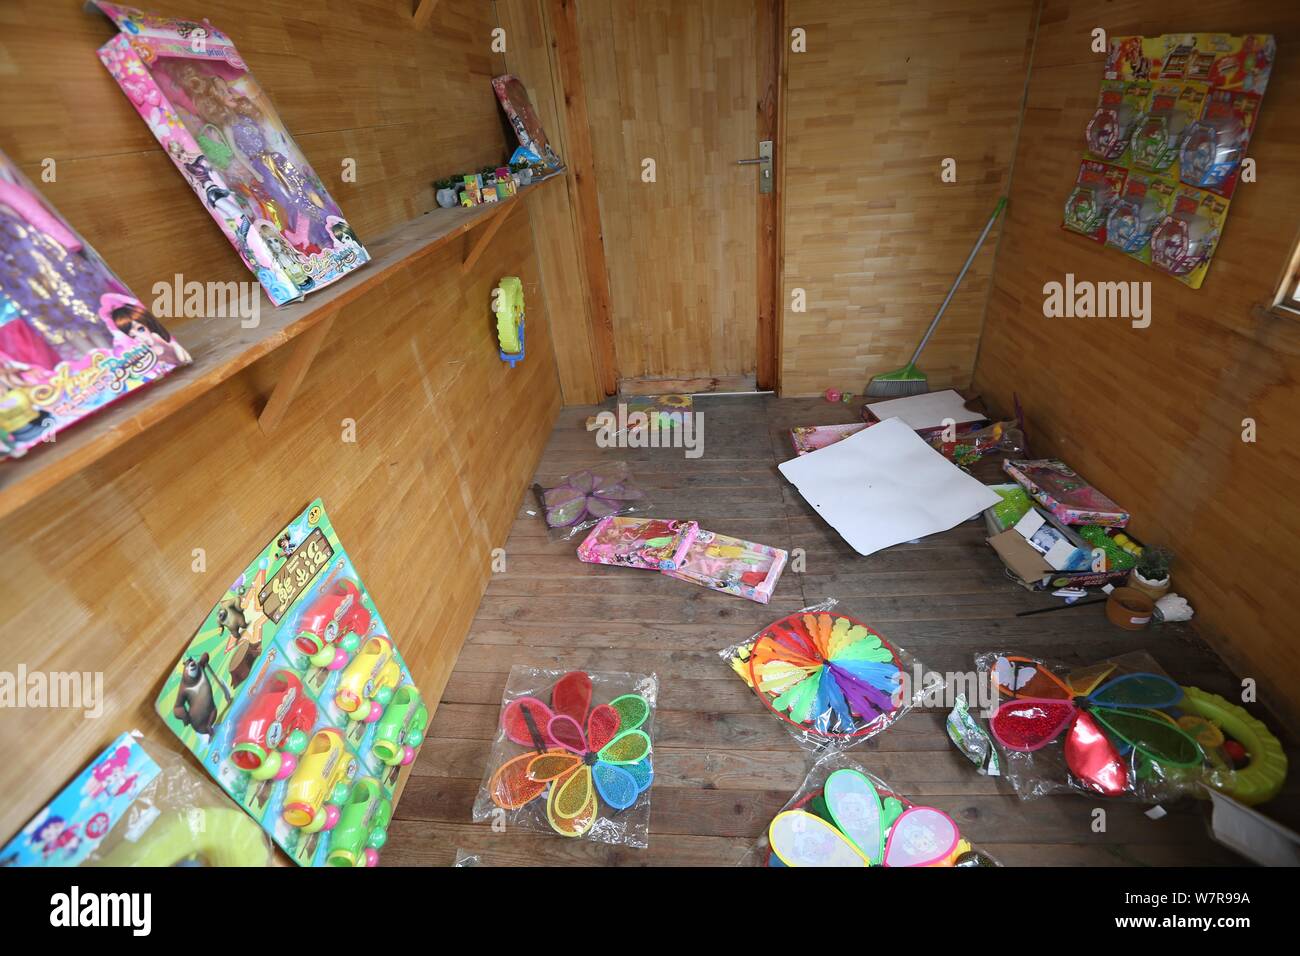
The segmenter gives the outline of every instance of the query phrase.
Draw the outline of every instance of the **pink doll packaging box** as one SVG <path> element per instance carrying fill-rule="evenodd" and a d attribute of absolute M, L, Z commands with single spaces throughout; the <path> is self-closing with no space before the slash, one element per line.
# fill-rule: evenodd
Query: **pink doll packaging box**
<path fill-rule="evenodd" d="M 1127 525 L 1130 515 L 1057 458 L 1026 461 L 1004 460 L 1003 469 L 1029 493 L 1031 497 L 1065 524 L 1078 525 L 1099 525 L 1122 528 Z"/>
<path fill-rule="evenodd" d="M 662 572 L 672 577 L 767 605 L 785 566 L 788 554 L 784 550 L 700 529 L 679 568 Z"/>
<path fill-rule="evenodd" d="M 191 357 L 96 253 L 43 198 L 7 157 L 0 153 L 0 457 L 17 457 L 109 403 L 189 363 Z"/>
<path fill-rule="evenodd" d="M 327 286 L 368 262 L 370 257 L 228 37 L 208 23 L 156 16 L 118 5 L 94 0 L 95 4 L 121 31 L 98 50 L 100 59 L 275 305 L 283 305 Z"/>
<path fill-rule="evenodd" d="M 584 562 L 666 571 L 674 570 L 680 567 L 699 530 L 697 522 L 662 519 L 609 516 L 600 520 L 577 550 L 578 558 Z"/>

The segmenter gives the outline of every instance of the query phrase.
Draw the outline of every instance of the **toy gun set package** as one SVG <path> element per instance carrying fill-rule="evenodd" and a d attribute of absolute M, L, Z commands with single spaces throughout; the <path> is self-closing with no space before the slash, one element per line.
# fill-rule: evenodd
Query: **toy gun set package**
<path fill-rule="evenodd" d="M 1241 170 L 1277 51 L 1272 35 L 1170 34 L 1154 37 L 1112 37 L 1097 105 L 1084 130 L 1086 154 L 1065 205 L 1064 227 L 1169 273 L 1193 289 L 1201 286 L 1223 229 L 1230 201 L 1241 179 Z"/>

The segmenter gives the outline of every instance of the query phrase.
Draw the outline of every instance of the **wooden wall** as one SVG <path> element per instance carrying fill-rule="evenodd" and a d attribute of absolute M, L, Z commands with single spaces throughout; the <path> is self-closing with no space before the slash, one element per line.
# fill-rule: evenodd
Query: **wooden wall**
<path fill-rule="evenodd" d="M 1193 11 L 1173 0 L 1124 0 L 1099 6 L 1078 0 L 1046 0 L 1040 25 L 1006 228 L 998 258 L 974 386 L 1005 411 L 1019 395 L 1036 452 L 1061 456 L 1134 514 L 1132 529 L 1141 540 L 1169 544 L 1177 553 L 1173 588 L 1191 599 L 1201 631 L 1242 675 L 1259 680 L 1262 703 L 1292 718 L 1300 717 L 1300 641 L 1296 637 L 1294 572 L 1300 520 L 1294 484 L 1300 472 L 1300 320 L 1267 311 L 1300 227 L 1300 7 L 1286 0 L 1242 4 L 1228 0 L 1202 0 Z M 1060 230 L 1062 207 L 1079 166 L 1084 126 L 1095 105 L 1103 58 L 1089 51 L 1089 32 L 1101 25 L 1114 35 L 1204 30 L 1275 33 L 1279 53 L 1249 153 L 1258 164 L 1258 181 L 1238 187 L 1219 247 L 1202 288 L 1194 291 L 1142 264 Z M 1152 319 L 1144 330 L 1121 320 L 1043 318 L 1043 285 L 1068 273 L 1092 281 L 1151 281 Z M 1258 442 L 1241 441 L 1245 418 L 1258 422 Z M 1159 631 L 1143 636 L 1143 644 L 1160 656 Z"/>
<path fill-rule="evenodd" d="M 811 395 L 831 386 L 859 393 L 872 375 L 905 365 L 1006 185 L 1021 103 L 1032 28 L 1033 0 L 915 0 L 865 0 L 853 3 L 788 0 L 786 31 L 799 27 L 807 33 L 807 52 L 788 52 L 785 96 L 784 229 L 782 392 L 788 395 Z M 992 233 L 920 363 L 934 386 L 967 386 L 973 368 L 997 235 Z M 957 160 L 957 182 L 942 183 L 939 166 L 946 156 Z M 794 289 L 806 290 L 807 311 L 792 311 Z"/>
<path fill-rule="evenodd" d="M 0 546 L 6 572 L 0 580 L 0 670 L 103 671 L 107 703 L 98 721 L 67 710 L 0 710 L 0 837 L 7 837 L 115 734 L 135 726 L 162 740 L 169 736 L 150 706 L 164 677 L 210 606 L 264 544 L 315 495 L 320 495 L 429 701 L 437 701 L 489 577 L 489 550 L 502 544 L 560 405 L 560 390 L 530 213 L 519 210 L 471 274 L 460 275 L 461 247 L 454 243 L 344 308 L 275 439 L 264 438 L 254 419 L 287 355 L 278 352 L 1 522 Z M 150 0 L 153 12 L 208 18 L 230 34 L 363 240 L 433 207 L 433 179 L 501 159 L 505 143 L 489 81 L 505 64 L 488 53 L 495 8 L 477 0 L 443 0 L 426 30 L 410 27 L 408 0 L 330 3 L 327 14 L 288 0 Z M 36 181 L 45 156 L 58 160 L 58 179 L 42 191 L 140 294 L 179 272 L 188 280 L 245 280 L 243 266 L 98 61 L 94 49 L 113 33 L 107 20 L 81 12 L 79 3 L 26 0 L 0 5 L 0 145 Z M 522 276 L 528 297 L 528 358 L 512 371 L 497 359 L 488 305 L 492 286 L 506 272 Z M 357 159 L 357 183 L 337 182 L 344 156 Z M 341 441 L 344 418 L 356 422 L 356 443 Z M 193 572 L 194 548 L 205 551 L 206 573 Z M 183 343 L 184 323 L 171 323 Z"/>
<path fill-rule="evenodd" d="M 754 0 L 582 0 L 577 5 L 582 68 L 595 162 L 612 306 L 612 318 L 619 376 L 625 378 L 746 377 L 755 373 L 758 312 L 756 283 L 757 173 L 753 168 L 735 166 L 736 159 L 757 156 L 758 18 Z M 643 159 L 655 160 L 655 182 L 643 182 Z"/>

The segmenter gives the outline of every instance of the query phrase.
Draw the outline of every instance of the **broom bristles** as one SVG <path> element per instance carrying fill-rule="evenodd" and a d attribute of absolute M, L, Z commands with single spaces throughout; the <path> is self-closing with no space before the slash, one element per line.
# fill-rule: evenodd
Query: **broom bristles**
<path fill-rule="evenodd" d="M 919 377 L 897 378 L 892 378 L 888 374 L 877 376 L 870 381 L 865 394 L 871 398 L 887 398 L 906 397 L 912 395 L 924 393 L 929 391 L 927 378 L 922 373 Z"/>

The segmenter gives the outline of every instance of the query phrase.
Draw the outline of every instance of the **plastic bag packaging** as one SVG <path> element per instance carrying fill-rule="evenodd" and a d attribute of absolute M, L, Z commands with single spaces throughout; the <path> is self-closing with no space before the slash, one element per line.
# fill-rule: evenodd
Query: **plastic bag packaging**
<path fill-rule="evenodd" d="M 626 462 L 612 462 L 562 476 L 559 481 L 548 486 L 533 484 L 536 508 L 526 508 L 527 513 L 541 516 L 545 522 L 550 540 L 568 540 L 586 532 L 604 518 L 616 515 L 645 514 L 652 507 L 643 490 L 634 480 Z"/>
<path fill-rule="evenodd" d="M 1064 792 L 1131 798 L 1155 803 L 1197 793 L 1202 783 L 1220 788 L 1231 766 L 1219 745 L 1201 735 L 1197 719 L 1179 708 L 1185 692 L 1146 652 L 1138 651 L 1079 667 L 1005 652 L 980 653 L 975 660 L 981 676 L 990 679 L 999 702 L 987 725 L 1001 753 L 1003 773 L 1023 800 Z"/>
<path fill-rule="evenodd" d="M 746 640 L 723 649 L 719 655 L 753 691 L 766 708 L 783 721 L 800 746 L 810 750 L 844 749 L 857 745 L 886 729 L 913 707 L 925 692 L 917 676 L 922 670 L 913 657 L 859 619 L 837 608 L 838 600 L 830 599 L 780 618 Z"/>
<path fill-rule="evenodd" d="M 497 734 L 473 812 L 475 822 L 490 821 L 508 832 L 513 828 L 638 847 L 648 846 L 650 815 L 650 787 L 653 780 L 652 732 L 658 683 L 656 675 L 540 669 L 515 665 L 508 676 Z"/>
<path fill-rule="evenodd" d="M 1025 452 L 1026 445 L 1023 433 L 1014 421 L 999 421 L 980 429 L 955 436 L 951 441 L 945 440 L 942 432 L 926 436 L 927 443 L 959 467 L 968 467 L 993 451 L 1019 456 Z"/>
<path fill-rule="evenodd" d="M 131 735 L 159 767 L 159 773 L 143 785 L 128 809 L 86 859 L 83 865 L 114 867 L 229 866 L 268 866 L 273 858 L 271 844 L 261 827 L 205 776 L 190 766 L 184 757 L 156 743 L 141 738 L 138 731 Z"/>
<path fill-rule="evenodd" d="M 968 867 L 1001 866 L 997 861 L 971 844 L 961 833 L 955 821 L 944 811 L 915 803 L 871 773 L 862 764 L 842 752 L 830 752 L 817 760 L 792 798 L 772 820 L 764 834 L 742 860 L 742 865 L 783 867 L 788 866 L 859 867 L 868 866 L 947 866 Z"/>
<path fill-rule="evenodd" d="M 455 858 L 452 867 L 470 867 L 482 865 L 482 860 L 480 855 L 471 853 L 462 849 L 457 849 Z"/>

